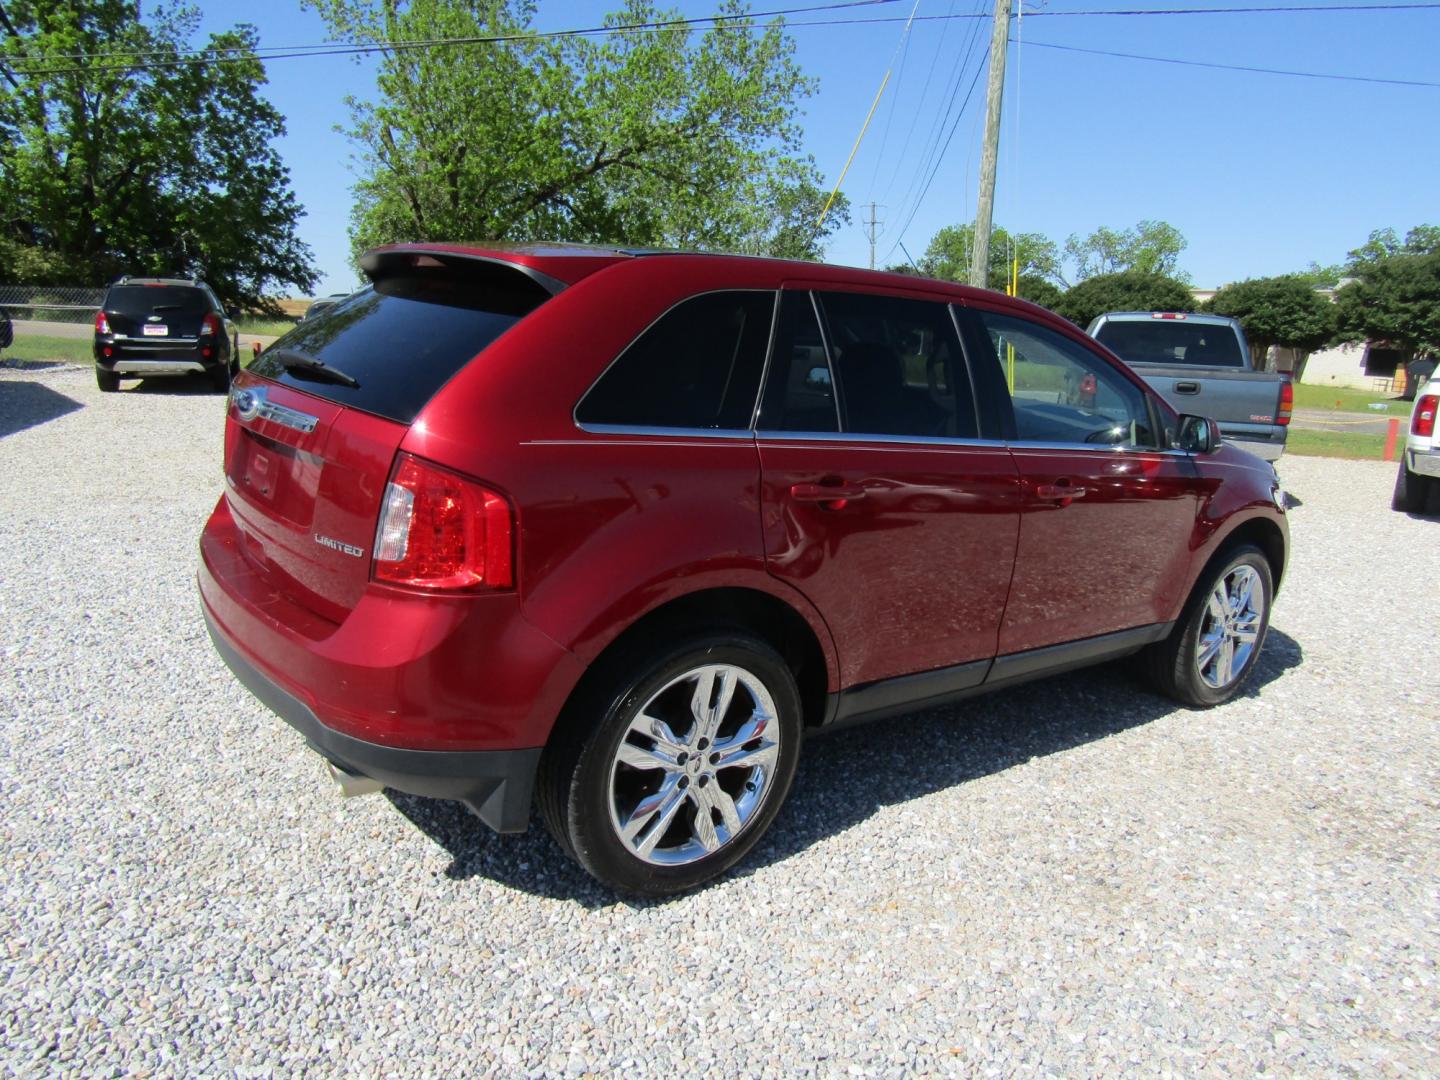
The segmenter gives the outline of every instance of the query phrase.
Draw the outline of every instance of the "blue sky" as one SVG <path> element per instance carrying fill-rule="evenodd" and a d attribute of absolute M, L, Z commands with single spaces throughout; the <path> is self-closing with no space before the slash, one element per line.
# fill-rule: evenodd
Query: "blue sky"
<path fill-rule="evenodd" d="M 1280 6 L 1275 0 L 1033 0 L 1024 4 L 1009 58 L 995 221 L 1013 230 L 1042 232 L 1058 242 L 1102 225 L 1123 229 L 1147 218 L 1170 221 L 1189 240 L 1180 265 L 1202 287 L 1340 260 L 1374 228 L 1440 221 L 1440 88 L 1370 84 L 1180 66 L 1042 48 L 1038 43 L 1255 67 L 1440 82 L 1440 10 L 1154 16 L 1079 16 L 1060 13 L 1117 8 Z M 990 0 L 920 0 L 917 20 L 896 60 L 904 20 L 915 0 L 903 0 L 835 13 L 792 16 L 792 21 L 892 18 L 899 22 L 793 27 L 798 61 L 820 86 L 804 107 L 805 143 L 831 184 L 838 176 L 885 71 L 895 59 L 894 75 L 843 187 L 855 206 L 854 220 L 830 244 L 828 259 L 863 266 L 870 257 L 860 207 L 878 201 L 880 263 L 903 261 L 897 239 L 918 259 L 937 228 L 974 219 L 984 85 L 981 78 L 924 200 L 916 205 L 920 167 L 939 141 L 931 136 L 968 40 L 976 33 L 976 57 L 988 40 L 989 20 L 926 20 L 922 17 L 990 11 Z M 307 215 L 300 226 L 322 272 L 321 294 L 352 286 L 348 241 L 352 147 L 336 128 L 349 118 L 343 98 L 373 94 L 373 67 L 346 57 L 271 61 L 266 95 L 287 117 L 288 133 L 279 146 Z M 281 0 L 203 4 L 205 30 L 250 21 L 270 47 L 323 41 L 326 29 L 318 16 Z M 553 0 L 541 3 L 540 28 L 596 25 L 611 4 Z M 714 12 L 714 0 L 680 0 L 669 5 L 692 17 Z M 755 10 L 801 6 L 802 0 L 757 0 Z"/>

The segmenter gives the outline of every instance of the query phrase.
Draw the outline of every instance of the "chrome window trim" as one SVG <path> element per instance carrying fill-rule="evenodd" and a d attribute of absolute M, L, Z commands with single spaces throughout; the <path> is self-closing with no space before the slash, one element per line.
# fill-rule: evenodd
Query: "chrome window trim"
<path fill-rule="evenodd" d="M 923 448 L 1005 447 L 1003 440 L 968 439 L 928 436 L 916 436 L 865 434 L 846 432 L 801 432 L 758 430 L 753 433 L 757 439 L 788 442 L 807 441 L 834 443 L 871 443 L 881 445 L 913 445 Z"/>
<path fill-rule="evenodd" d="M 1046 450 L 1077 451 L 1088 453 L 1110 453 L 1149 454 L 1188 457 L 1192 456 L 1186 450 L 1164 449 L 1127 445 L 1097 445 L 1056 441 L 1022 440 L 1012 440 L 1005 444 L 1012 449 L 1023 450 Z"/>
<path fill-rule="evenodd" d="M 589 431 L 578 419 L 578 409 L 595 388 L 626 353 L 657 324 L 681 305 L 702 297 L 725 293 L 739 293 L 772 294 L 772 313 L 770 345 L 772 349 L 776 315 L 779 305 L 779 289 L 742 287 L 738 288 L 716 288 L 687 295 L 676 301 L 659 314 L 625 344 L 607 364 L 576 401 L 571 414 L 572 423 L 580 430 Z M 766 364 L 762 365 L 761 382 L 756 395 L 756 403 L 752 411 L 752 425 L 764 388 L 764 376 L 769 356 L 767 349 Z M 624 425 L 591 425 L 595 428 L 618 428 Z M 696 430 L 692 429 L 667 428 L 664 431 Z"/>
<path fill-rule="evenodd" d="M 631 436 L 646 436 L 713 439 L 722 440 L 752 440 L 755 433 L 749 429 L 700 429 L 676 427 L 662 427 L 598 424 L 585 425 L 576 423 L 577 428 L 589 434 Z"/>

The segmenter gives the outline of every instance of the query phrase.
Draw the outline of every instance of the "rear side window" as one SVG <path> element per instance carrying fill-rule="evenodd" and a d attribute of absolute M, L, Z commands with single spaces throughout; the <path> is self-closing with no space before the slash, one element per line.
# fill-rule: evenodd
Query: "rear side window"
<path fill-rule="evenodd" d="M 820 298 L 825 314 L 847 433 L 925 437 L 976 438 L 978 433 L 973 397 L 957 332 L 947 304 L 871 294 L 825 293 Z"/>
<path fill-rule="evenodd" d="M 1175 365 L 1187 364 L 1243 368 L 1244 360 L 1236 333 L 1231 326 L 1168 319 L 1142 321 L 1117 320 L 1104 322 L 1095 337 L 1128 363 Z"/>
<path fill-rule="evenodd" d="M 341 404 L 408 424 L 444 384 L 503 333 L 546 300 L 549 294 L 514 268 L 485 263 L 466 264 L 456 261 L 426 269 L 414 268 L 378 279 L 373 286 L 347 297 L 314 319 L 304 321 L 260 355 L 249 368 L 258 374 Z M 286 352 L 316 359 L 359 384 L 352 387 L 286 360 Z"/>
<path fill-rule="evenodd" d="M 691 298 L 670 309 L 627 348 L 584 397 L 575 411 L 580 424 L 719 430 L 749 429 L 770 332 L 775 300 L 774 292 L 715 292 Z"/>

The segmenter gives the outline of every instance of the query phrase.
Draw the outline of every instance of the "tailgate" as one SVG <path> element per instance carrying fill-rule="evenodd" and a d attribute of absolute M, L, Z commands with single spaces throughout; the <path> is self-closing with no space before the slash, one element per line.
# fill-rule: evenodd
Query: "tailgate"
<path fill-rule="evenodd" d="M 1161 366 L 1132 363 L 1131 368 L 1179 412 L 1207 416 L 1231 428 L 1242 428 L 1248 425 L 1266 429 L 1275 424 L 1280 400 L 1281 377 L 1275 373 L 1208 369 L 1184 366 Z"/>
<path fill-rule="evenodd" d="M 226 428 L 226 498 L 243 539 L 243 555 L 277 592 L 337 624 L 359 599 L 369 579 L 371 551 L 381 497 L 398 446 L 408 426 L 354 410 L 290 388 L 243 374 L 232 396 Z"/>
<path fill-rule="evenodd" d="M 551 295 L 514 265 L 405 250 L 373 262 L 373 286 L 350 296 L 303 323 L 261 354 L 235 383 L 227 418 L 226 453 L 227 500 L 243 541 L 244 555 L 268 588 L 334 624 L 343 620 L 368 586 L 379 509 L 397 451 L 415 416 L 451 377 L 482 354 L 492 342 Z"/>

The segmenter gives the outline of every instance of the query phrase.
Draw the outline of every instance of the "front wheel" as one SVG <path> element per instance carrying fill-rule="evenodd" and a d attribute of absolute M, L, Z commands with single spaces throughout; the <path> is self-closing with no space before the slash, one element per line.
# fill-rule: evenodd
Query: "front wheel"
<path fill-rule="evenodd" d="M 1274 582 L 1267 557 L 1257 548 L 1247 545 L 1233 548 L 1199 582 L 1168 639 L 1149 647 L 1142 659 L 1151 682 L 1164 694 L 1193 707 L 1212 707 L 1235 697 L 1253 672 L 1267 633 Z"/>
<path fill-rule="evenodd" d="M 793 779 L 801 740 L 801 707 L 793 673 L 767 643 L 739 631 L 699 635 L 615 670 L 604 689 L 584 696 L 569 713 L 542 767 L 540 802 L 548 827 L 589 873 L 618 892 L 651 897 L 683 892 L 729 869 L 752 848 L 777 814 Z"/>

